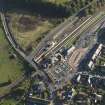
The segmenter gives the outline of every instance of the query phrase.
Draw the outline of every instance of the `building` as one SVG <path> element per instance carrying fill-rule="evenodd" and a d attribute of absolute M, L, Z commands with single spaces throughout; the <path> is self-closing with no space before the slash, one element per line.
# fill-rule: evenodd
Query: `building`
<path fill-rule="evenodd" d="M 100 44 L 99 45 L 92 56 L 92 58 L 90 58 L 90 60 L 88 64 L 89 69 L 93 70 L 95 66 L 95 62 L 97 58 L 101 53 L 103 46 L 104 45 Z"/>

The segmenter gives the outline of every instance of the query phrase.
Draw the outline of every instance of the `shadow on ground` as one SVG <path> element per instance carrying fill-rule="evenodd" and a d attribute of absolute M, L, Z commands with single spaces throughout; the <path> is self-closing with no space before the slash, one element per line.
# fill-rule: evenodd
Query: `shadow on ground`
<path fill-rule="evenodd" d="M 97 35 L 98 36 L 97 41 L 100 43 L 105 44 L 105 27 L 101 29 L 100 29 Z"/>
<path fill-rule="evenodd" d="M 66 8 L 67 7 L 61 6 L 63 5 L 58 5 L 51 3 L 39 0 L 32 0 L 34 1 L 30 0 L 31 1 L 25 0 L 4 0 L 6 1 L 2 1 L 2 4 L 4 5 L 1 5 L 2 8 L 2 6 L 6 9 L 4 10 L 21 10 L 28 11 L 33 13 L 34 12 L 42 16 L 49 17 L 60 18 L 64 17 L 68 17 L 70 14 L 69 10 L 68 12 Z"/>

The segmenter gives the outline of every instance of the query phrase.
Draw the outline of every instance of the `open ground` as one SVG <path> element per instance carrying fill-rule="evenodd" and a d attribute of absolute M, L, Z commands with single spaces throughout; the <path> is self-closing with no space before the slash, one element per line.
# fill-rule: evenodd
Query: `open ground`
<path fill-rule="evenodd" d="M 23 71 L 23 67 L 21 63 L 18 58 L 12 59 L 11 58 L 11 53 L 13 53 L 13 51 L 9 45 L 5 37 L 3 30 L 2 30 L 0 26 L 0 94 L 3 94 L 1 93 L 6 92 L 5 88 L 3 88 L 9 84 L 9 83 L 13 82 L 19 78 L 22 74 L 24 70 Z"/>
<path fill-rule="evenodd" d="M 45 36 L 45 35 L 59 23 L 60 23 L 60 22 L 59 18 L 58 20 L 51 18 L 53 19 L 47 19 L 47 18 L 35 15 L 31 15 L 26 13 L 17 13 L 13 12 L 15 13 L 7 13 L 7 16 L 9 20 L 10 31 L 11 30 L 14 36 L 14 37 L 17 41 L 22 47 L 25 51 L 26 50 L 30 48 L 32 49 L 32 48 L 34 49 L 37 45 Z"/>

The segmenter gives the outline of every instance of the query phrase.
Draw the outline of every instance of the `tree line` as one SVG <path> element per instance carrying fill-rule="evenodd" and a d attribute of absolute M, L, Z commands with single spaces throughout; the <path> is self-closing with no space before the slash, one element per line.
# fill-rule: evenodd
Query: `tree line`
<path fill-rule="evenodd" d="M 50 1 L 48 0 L 3 0 L 5 4 L 4 7 L 7 10 L 15 9 L 19 9 L 35 12 L 39 14 L 40 15 L 44 16 L 61 18 L 63 17 L 67 17 L 77 12 L 82 8 L 88 5 L 89 5 L 89 7 L 81 11 L 80 15 L 86 15 L 91 14 L 95 12 L 97 8 L 100 8 L 104 6 L 105 2 L 105 0 L 69 0 L 71 1 L 66 0 L 68 1 L 64 0 L 66 1 L 65 4 L 56 4 L 56 1 L 58 0 L 55 0 L 55 3 L 48 2 Z M 92 3 L 91 4 L 91 5 L 88 4 Z"/>

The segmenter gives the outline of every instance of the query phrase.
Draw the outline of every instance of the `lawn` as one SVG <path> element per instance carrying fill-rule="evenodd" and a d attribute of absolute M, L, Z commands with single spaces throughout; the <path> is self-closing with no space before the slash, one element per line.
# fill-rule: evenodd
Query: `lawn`
<path fill-rule="evenodd" d="M 2 29 L 1 28 L 0 26 L 0 95 L 3 94 L 8 93 L 12 90 L 7 89 L 6 85 L 7 86 L 6 82 L 7 83 L 10 79 L 12 83 L 13 82 L 21 77 L 21 76 L 25 70 L 24 66 L 23 67 L 23 61 L 21 61 L 17 58 L 13 59 L 10 59 L 10 52 L 14 53 L 12 52 L 14 52 L 12 48 L 10 46 L 7 40 L 6 39 L 5 35 Z M 19 85 L 16 89 L 24 90 L 24 92 L 27 91 L 27 90 L 29 86 L 29 81 L 28 79 L 26 80 Z M 15 98 L 13 97 L 9 99 L 2 101 L 4 102 L 0 102 L 0 105 L 16 105 L 15 102 L 16 104 L 16 100 L 12 98 Z M 25 67 L 28 67 L 25 69 L 30 69 L 28 68 L 30 67 L 26 66 Z M 20 95 L 19 97 L 21 97 Z"/>
<path fill-rule="evenodd" d="M 8 53 L 12 50 L 9 45 L 1 28 L 0 29 L 0 84 L 7 82 L 9 81 L 7 80 L 15 81 L 18 77 L 19 79 L 19 77 L 22 73 L 22 66 L 18 61 L 18 59 L 10 59 L 10 54 Z"/>
<path fill-rule="evenodd" d="M 6 100 L 4 101 L 6 102 L 2 101 L 4 102 L 0 102 L 0 105 L 17 105 L 15 104 L 16 102 L 17 101 L 10 99 L 12 100 L 8 99 Z"/>
<path fill-rule="evenodd" d="M 8 99 L 4 99 L 4 100 L 0 102 L 0 105 L 24 105 L 24 102 L 21 101 L 21 102 L 14 100 L 16 99 L 6 98 Z"/>
<path fill-rule="evenodd" d="M 43 39 L 48 32 L 57 25 L 60 21 L 56 19 L 48 19 L 43 17 L 43 18 L 39 16 L 27 14 L 21 13 L 17 13 L 13 12 L 11 13 L 7 13 L 7 17 L 8 15 L 10 20 L 9 23 L 10 29 L 12 32 L 14 36 L 17 41 L 25 50 L 30 46 L 33 48 L 35 48 L 39 42 Z"/>

